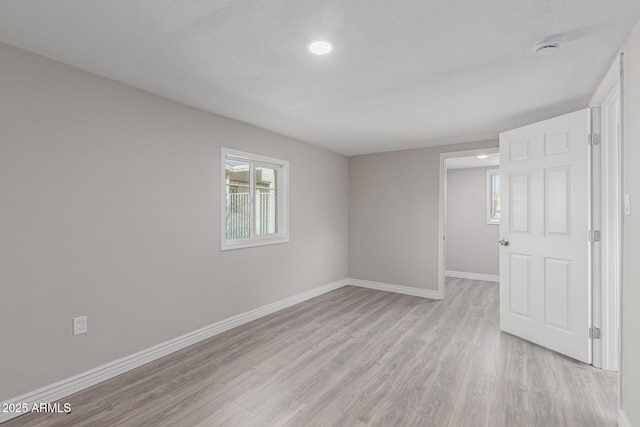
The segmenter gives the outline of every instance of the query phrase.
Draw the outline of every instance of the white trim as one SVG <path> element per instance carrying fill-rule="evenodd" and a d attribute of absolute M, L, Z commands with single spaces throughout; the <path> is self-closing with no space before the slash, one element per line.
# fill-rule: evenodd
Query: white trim
<path fill-rule="evenodd" d="M 618 340 L 619 344 L 618 351 L 619 368 L 618 381 L 618 406 L 624 415 L 625 396 L 623 392 L 625 379 L 624 370 L 625 361 L 623 357 L 625 344 L 622 338 L 624 332 L 625 324 L 623 320 L 624 316 L 624 307 L 622 303 L 624 296 L 625 279 L 623 274 L 621 274 L 618 290 Z M 621 122 L 620 131 L 620 159 L 624 159 L 626 133 L 625 132 L 625 83 L 624 52 L 619 52 L 619 66 L 620 72 L 619 76 L 620 86 L 620 118 Z M 624 209 L 621 205 L 620 230 L 620 273 L 624 272 L 625 268 L 625 251 L 624 247 L 625 237 L 625 230 Z M 624 161 L 619 164 L 619 176 L 625 177 L 625 170 Z M 623 179 L 621 182 L 621 194 L 625 195 L 626 187 Z"/>
<path fill-rule="evenodd" d="M 624 409 L 620 409 L 618 416 L 618 426 L 621 427 L 633 427 Z"/>
<path fill-rule="evenodd" d="M 499 283 L 500 279 L 499 275 L 491 275 L 478 273 L 474 273 L 454 271 L 446 270 L 444 275 L 447 277 L 467 279 L 476 280 L 482 281 L 495 282 Z"/>
<path fill-rule="evenodd" d="M 446 160 L 447 156 L 443 153 L 440 154 L 439 189 L 439 215 L 438 254 L 438 298 L 443 300 L 446 295 L 445 269 L 446 257 L 446 244 L 445 239 L 447 208 L 447 173 Z"/>
<path fill-rule="evenodd" d="M 446 209 L 447 201 L 447 171 L 446 162 L 447 158 L 473 156 L 473 155 L 499 153 L 499 147 L 489 147 L 480 149 L 441 153 L 440 158 L 439 185 L 439 221 L 438 244 L 438 299 L 444 299 L 446 295 L 445 277 L 446 247 L 445 235 L 446 231 L 446 221 L 447 213 Z"/>
<path fill-rule="evenodd" d="M 603 229 L 602 218 L 602 181 L 603 177 L 602 172 L 602 155 L 601 150 L 603 143 L 608 143 L 604 137 L 601 143 L 590 148 L 590 154 L 591 182 L 590 191 L 592 203 L 589 230 L 599 230 L 603 235 L 601 241 L 590 244 L 591 252 L 591 327 L 600 328 L 606 337 L 606 332 L 602 330 L 602 322 L 601 318 L 602 312 L 600 308 L 602 303 L 602 256 L 601 252 L 602 246 L 602 240 L 606 240 L 606 230 Z M 603 339 L 595 339 L 591 340 L 592 354 L 592 365 L 598 368 L 602 368 L 602 347 Z M 602 134 L 601 125 L 601 109 L 598 105 L 591 108 L 591 134 Z"/>
<path fill-rule="evenodd" d="M 354 286 L 371 289 L 420 297 L 437 300 L 441 299 L 439 295 L 438 291 L 417 288 L 383 283 L 365 280 L 349 278 L 348 280 L 348 284 Z"/>
<path fill-rule="evenodd" d="M 27 403 L 29 408 L 35 403 L 51 403 L 104 381 L 192 345 L 226 331 L 307 300 L 348 285 L 347 278 L 330 284 L 317 287 L 307 291 L 241 314 L 231 317 L 133 354 L 105 364 L 74 376 L 0 403 L 15 404 Z M 0 423 L 7 421 L 18 416 L 23 413 L 0 413 Z"/>
<path fill-rule="evenodd" d="M 600 84 L 596 90 L 589 103 L 589 107 L 600 106 L 604 102 L 616 85 L 618 85 L 620 80 L 620 59 L 617 55 L 616 58 L 611 65 Z"/>
<path fill-rule="evenodd" d="M 619 370 L 619 301 L 621 277 L 621 248 L 622 236 L 621 232 L 622 212 L 621 137 L 619 131 L 621 124 L 621 99 L 620 58 L 616 57 L 589 103 L 593 111 L 593 132 L 601 134 L 601 143 L 592 148 L 593 162 L 593 223 L 591 228 L 601 231 L 602 239 L 600 243 L 593 246 L 592 258 L 593 272 L 592 299 L 593 303 L 592 312 L 593 326 L 601 329 L 601 340 L 593 340 L 593 366 L 614 371 Z"/>

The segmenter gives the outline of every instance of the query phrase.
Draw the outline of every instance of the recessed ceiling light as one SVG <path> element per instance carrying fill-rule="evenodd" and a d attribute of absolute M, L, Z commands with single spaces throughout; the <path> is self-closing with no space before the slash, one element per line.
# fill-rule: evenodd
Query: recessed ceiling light
<path fill-rule="evenodd" d="M 323 55 L 327 54 L 333 50 L 334 44 L 328 40 L 323 39 L 321 40 L 314 40 L 308 43 L 307 47 L 310 52 L 317 55 Z"/>
<path fill-rule="evenodd" d="M 481 159 L 486 159 L 490 156 L 486 154 L 481 154 L 476 156 L 478 157 L 476 158 Z"/>
<path fill-rule="evenodd" d="M 540 55 L 544 55 L 554 53 L 558 51 L 560 47 L 559 43 L 544 40 L 540 41 L 534 45 L 534 53 Z"/>

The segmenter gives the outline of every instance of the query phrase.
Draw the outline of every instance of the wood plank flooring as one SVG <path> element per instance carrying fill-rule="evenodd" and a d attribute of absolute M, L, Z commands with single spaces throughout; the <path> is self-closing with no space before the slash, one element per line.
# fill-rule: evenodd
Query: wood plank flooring
<path fill-rule="evenodd" d="M 72 404 L 71 414 L 29 414 L 7 422 L 2 427 L 19 426 L 425 426 L 562 426 L 597 427 L 616 426 L 617 374 L 598 370 L 499 331 L 498 284 L 449 278 L 447 300 L 438 301 L 347 286 L 234 329 L 61 400 Z"/>

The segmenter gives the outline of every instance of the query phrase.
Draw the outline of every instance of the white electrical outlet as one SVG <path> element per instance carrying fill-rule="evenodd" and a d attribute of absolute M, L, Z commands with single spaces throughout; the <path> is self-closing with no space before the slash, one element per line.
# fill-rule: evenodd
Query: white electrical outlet
<path fill-rule="evenodd" d="M 81 316 L 73 319 L 73 333 L 74 337 L 75 335 L 86 334 L 88 331 L 87 316 Z"/>

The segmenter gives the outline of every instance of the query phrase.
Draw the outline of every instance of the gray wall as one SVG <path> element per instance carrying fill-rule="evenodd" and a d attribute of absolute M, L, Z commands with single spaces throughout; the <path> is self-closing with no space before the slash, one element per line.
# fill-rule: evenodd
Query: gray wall
<path fill-rule="evenodd" d="M 624 57 L 624 79 L 623 83 L 624 113 L 624 192 L 631 194 L 631 216 L 625 216 L 624 233 L 622 316 L 622 370 L 621 374 L 623 407 L 633 426 L 640 426 L 640 334 L 638 328 L 640 321 L 640 252 L 640 172 L 638 166 L 640 162 L 640 24 L 638 24 L 623 47 Z"/>
<path fill-rule="evenodd" d="M 499 146 L 497 140 L 471 143 L 350 157 L 350 277 L 360 279 L 437 291 L 438 273 L 439 181 L 439 171 L 440 153 Z"/>
<path fill-rule="evenodd" d="M 0 402 L 229 317 L 348 276 L 348 158 L 241 123 L 209 114 L 5 45 L 0 45 L 0 304 Z M 220 252 L 220 150 L 221 145 L 290 161 L 291 191 L 291 243 Z M 71 337 L 72 317 L 88 314 L 89 335 Z"/>
<path fill-rule="evenodd" d="M 486 171 L 497 167 L 487 168 L 453 169 L 447 171 L 447 219 L 446 242 L 446 270 L 461 272 L 494 275 L 499 275 L 499 247 L 497 243 L 499 239 L 499 224 L 487 224 L 487 196 Z"/>

